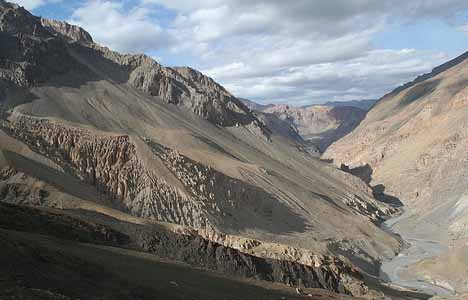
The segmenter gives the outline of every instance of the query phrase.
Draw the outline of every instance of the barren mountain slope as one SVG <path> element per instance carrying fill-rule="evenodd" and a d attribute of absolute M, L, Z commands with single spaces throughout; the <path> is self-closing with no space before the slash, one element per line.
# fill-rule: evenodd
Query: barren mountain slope
<path fill-rule="evenodd" d="M 366 112 L 359 108 L 347 106 L 339 106 L 335 107 L 331 106 L 320 106 L 294 107 L 287 105 L 275 105 L 264 108 L 263 113 L 270 113 L 275 115 L 281 119 L 289 122 L 296 127 L 298 132 L 310 147 L 317 147 L 321 152 L 325 151 L 328 146 L 353 130 L 361 121 L 365 116 Z"/>
<path fill-rule="evenodd" d="M 344 164 L 354 167 L 369 164 L 373 171 L 372 184 L 385 184 L 387 192 L 401 199 L 414 213 L 413 225 L 416 233 L 430 232 L 432 239 L 440 239 L 449 244 L 449 239 L 459 239 L 455 244 L 467 238 L 465 229 L 468 224 L 468 210 L 466 188 L 468 172 L 468 159 L 466 150 L 468 146 L 468 52 L 461 56 L 437 68 L 432 73 L 427 74 L 383 97 L 367 115 L 363 122 L 353 132 L 330 147 L 323 157 L 334 159 L 337 165 Z"/>
<path fill-rule="evenodd" d="M 193 259 L 186 253 L 160 252 L 167 240 L 178 243 L 181 252 L 189 243 L 198 250 L 197 267 L 232 273 L 237 276 L 322 288 L 359 295 L 368 293 L 361 277 L 349 264 L 348 259 L 361 269 L 375 274 L 380 257 L 391 255 L 400 247 L 400 241 L 376 226 L 395 209 L 375 200 L 365 182 L 316 160 L 304 151 L 302 145 L 269 128 L 236 98 L 211 79 L 190 68 L 167 68 L 143 55 L 122 55 L 95 44 L 82 29 L 34 17 L 22 8 L 0 1 L 0 99 L 1 107 L 0 154 L 0 200 L 16 204 L 60 208 L 63 214 L 73 214 L 81 218 L 98 215 L 93 222 L 106 223 L 106 218 L 112 218 L 111 229 L 117 231 L 126 229 L 126 235 L 144 251 L 156 251 L 159 256 L 178 260 Z M 142 244 L 140 231 L 157 221 L 181 226 L 183 232 L 167 233 L 171 238 L 156 238 Z"/>

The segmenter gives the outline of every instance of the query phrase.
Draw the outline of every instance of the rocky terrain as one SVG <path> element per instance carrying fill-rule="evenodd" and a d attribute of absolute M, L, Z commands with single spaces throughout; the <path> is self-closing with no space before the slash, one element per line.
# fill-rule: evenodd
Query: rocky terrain
<path fill-rule="evenodd" d="M 347 134 L 357 127 L 366 114 L 366 110 L 357 107 L 356 104 L 350 103 L 349 106 L 344 102 L 329 103 L 322 105 L 316 105 L 300 107 L 293 107 L 285 104 L 275 105 L 261 105 L 245 99 L 243 99 L 244 103 L 252 109 L 259 112 L 259 118 L 264 120 L 272 128 L 283 128 L 284 132 L 283 134 L 289 136 L 293 139 L 298 135 L 302 138 L 309 152 L 319 154 L 325 151 L 327 147 Z M 368 105 L 370 103 L 363 103 Z"/>
<path fill-rule="evenodd" d="M 382 300 L 387 295 L 396 295 L 394 299 L 413 299 L 425 296 L 412 293 L 395 292 L 376 280 L 381 259 L 395 255 L 402 248 L 402 240 L 378 226 L 398 210 L 394 206 L 375 199 L 373 190 L 362 180 L 315 158 L 306 151 L 301 136 L 292 136 L 293 128 L 273 127 L 271 118 L 258 115 L 213 80 L 193 69 L 164 67 L 147 56 L 119 54 L 97 44 L 85 30 L 62 22 L 38 18 L 16 5 L 0 0 L 0 237 L 2 241 L 0 291 L 2 299 L 40 298 L 45 299 L 145 299 L 156 296 L 165 299 L 240 299 L 301 298 L 309 294 L 318 299 L 345 299 L 351 296 Z"/>
<path fill-rule="evenodd" d="M 325 159 L 333 159 L 337 165 L 345 164 L 351 168 L 367 165 L 370 170 L 372 185 L 379 184 L 384 185 L 387 193 L 399 198 L 408 208 L 412 216 L 397 226 L 398 230 L 414 237 L 427 239 L 455 248 L 446 253 L 442 254 L 439 263 L 430 263 L 431 258 L 418 266 L 426 281 L 440 281 L 458 291 L 464 291 L 468 282 L 457 275 L 449 276 L 445 273 L 460 274 L 466 267 L 462 260 L 446 257 L 460 257 L 457 249 L 466 243 L 467 210 L 466 197 L 467 160 L 466 151 L 468 140 L 466 132 L 468 108 L 468 53 L 436 68 L 430 73 L 419 77 L 415 80 L 398 88 L 384 97 L 372 108 L 359 126 L 350 134 L 329 147 L 324 155 Z M 451 265 L 445 262 L 456 261 L 461 263 Z"/>

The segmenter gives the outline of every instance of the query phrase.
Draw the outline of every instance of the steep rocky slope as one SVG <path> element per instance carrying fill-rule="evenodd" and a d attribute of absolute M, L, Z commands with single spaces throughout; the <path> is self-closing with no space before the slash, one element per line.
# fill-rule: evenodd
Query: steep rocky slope
<path fill-rule="evenodd" d="M 347 134 L 357 127 L 366 114 L 366 111 L 357 107 L 328 104 L 322 106 L 318 105 L 299 107 L 294 107 L 287 105 L 259 105 L 247 100 L 243 100 L 248 106 L 254 110 L 261 111 L 260 115 L 265 119 L 270 119 L 269 125 L 274 128 L 283 128 L 288 131 L 282 133 L 291 137 L 297 134 L 301 136 L 311 153 L 321 153 L 325 151 L 329 145 Z M 275 116 L 278 120 L 273 119 Z"/>
<path fill-rule="evenodd" d="M 372 171 L 372 184 L 384 184 L 387 192 L 401 199 L 412 213 L 413 218 L 402 223 L 416 235 L 427 234 L 431 240 L 439 240 L 447 244 L 464 244 L 467 238 L 466 233 L 468 207 L 466 197 L 467 160 L 466 149 L 468 142 L 467 128 L 468 102 L 468 52 L 436 69 L 431 73 L 419 77 L 414 81 L 399 88 L 382 98 L 367 115 L 363 122 L 353 132 L 330 147 L 323 157 L 333 159 L 337 165 L 345 164 L 351 167 L 363 166 L 367 164 Z M 455 286 L 464 286 L 457 282 Z"/>
<path fill-rule="evenodd" d="M 380 229 L 377 225 L 396 210 L 392 207 L 374 199 L 370 188 L 359 179 L 313 158 L 304 150 L 299 138 L 293 139 L 266 124 L 235 97 L 211 79 L 190 68 L 165 68 L 145 55 L 122 55 L 94 43 L 84 30 L 64 23 L 36 18 L 20 7 L 0 1 L 0 101 L 1 105 L 0 136 L 0 200 L 14 204 L 60 209 L 53 212 L 67 217 L 41 216 L 48 222 L 58 222 L 51 234 L 66 221 L 79 230 L 78 238 L 102 238 L 95 231 L 99 231 L 117 247 L 153 253 L 157 257 L 185 262 L 197 267 L 233 275 L 301 286 L 326 288 L 335 292 L 376 297 L 366 286 L 362 272 L 376 275 L 380 258 L 395 254 L 401 245 L 398 238 Z M 9 227 L 9 222 L 3 228 L 44 233 L 30 228 Z"/>

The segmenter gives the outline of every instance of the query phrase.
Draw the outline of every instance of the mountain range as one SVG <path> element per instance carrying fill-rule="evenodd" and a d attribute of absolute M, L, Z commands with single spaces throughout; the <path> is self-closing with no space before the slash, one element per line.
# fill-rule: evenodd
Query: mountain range
<path fill-rule="evenodd" d="M 35 16 L 20 6 L 0 0 L 0 299 L 241 299 L 430 299 L 427 290 L 414 288 L 414 283 L 435 286 L 455 294 L 466 292 L 467 252 L 466 160 L 467 53 L 400 87 L 379 100 L 336 102 L 310 106 L 264 105 L 236 97 L 213 79 L 190 67 L 166 67 L 144 54 L 121 54 L 96 43 L 85 29 L 64 22 Z M 443 251 L 392 269 L 390 273 L 382 272 L 388 261 L 411 258 L 411 249 L 421 241 Z M 388 282 L 401 277 L 412 285 Z"/>
<path fill-rule="evenodd" d="M 210 78 L 189 67 L 165 67 L 145 55 L 120 54 L 97 44 L 84 29 L 62 22 L 35 17 L 20 6 L 0 0 L 0 92 L 1 114 L 0 145 L 0 201 L 2 248 L 2 297 L 16 296 L 49 299 L 145 299 L 151 296 L 167 299 L 225 299 L 227 287 L 239 286 L 230 294 L 232 299 L 258 299 L 259 295 L 300 298 L 310 293 L 337 299 L 352 295 L 379 300 L 388 288 L 376 282 L 381 258 L 393 256 L 402 246 L 402 240 L 378 226 L 398 209 L 375 199 L 369 186 L 359 179 L 311 156 L 300 141 L 268 125 L 237 98 Z"/>

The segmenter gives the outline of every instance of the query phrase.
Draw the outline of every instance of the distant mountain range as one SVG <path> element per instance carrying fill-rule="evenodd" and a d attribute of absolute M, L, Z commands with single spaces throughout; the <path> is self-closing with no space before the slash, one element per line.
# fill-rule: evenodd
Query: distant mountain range
<path fill-rule="evenodd" d="M 269 117 L 269 127 L 280 128 L 294 128 L 295 130 L 283 131 L 284 134 L 290 133 L 289 135 L 293 137 L 299 134 L 307 146 L 309 152 L 318 155 L 326 150 L 328 146 L 353 130 L 361 121 L 365 116 L 366 112 L 371 106 L 375 104 L 376 100 L 349 101 L 341 102 L 328 102 L 322 105 L 311 105 L 299 107 L 293 107 L 289 105 L 281 104 L 273 104 L 263 105 L 247 99 L 241 99 L 249 108 L 262 114 L 266 114 L 276 116 L 276 120 L 281 120 L 282 123 L 274 122 L 275 118 Z"/>
<path fill-rule="evenodd" d="M 351 100 L 349 101 L 330 101 L 323 104 L 315 104 L 300 106 L 301 107 L 323 106 L 338 107 L 345 107 L 345 106 L 358 108 L 367 111 L 379 100 Z M 278 105 L 282 104 L 260 104 L 254 101 L 248 99 L 242 98 L 238 98 L 241 100 L 250 108 L 254 110 L 261 111 L 273 106 Z"/>
<path fill-rule="evenodd" d="M 359 108 L 363 110 L 367 111 L 379 100 L 351 100 L 349 101 L 339 101 L 327 102 L 324 104 L 325 106 L 340 107 L 348 106 L 349 107 L 354 107 Z"/>

